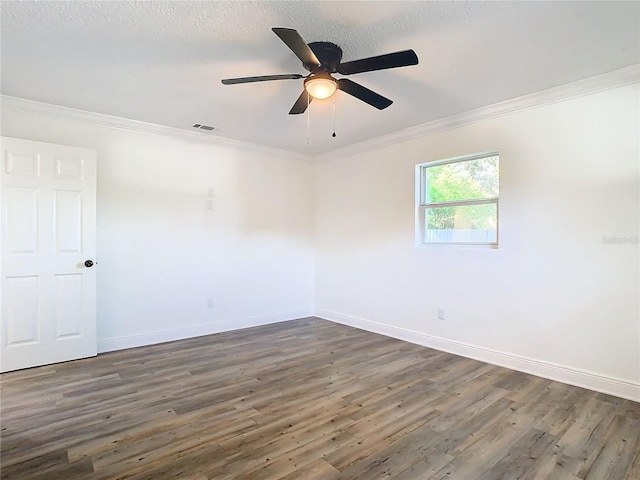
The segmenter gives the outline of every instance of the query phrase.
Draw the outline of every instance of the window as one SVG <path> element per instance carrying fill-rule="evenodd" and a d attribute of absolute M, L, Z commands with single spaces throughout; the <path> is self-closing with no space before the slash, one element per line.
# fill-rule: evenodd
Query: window
<path fill-rule="evenodd" d="M 416 244 L 449 244 L 498 246 L 499 160 L 498 152 L 485 153 L 425 163 L 416 166 Z"/>

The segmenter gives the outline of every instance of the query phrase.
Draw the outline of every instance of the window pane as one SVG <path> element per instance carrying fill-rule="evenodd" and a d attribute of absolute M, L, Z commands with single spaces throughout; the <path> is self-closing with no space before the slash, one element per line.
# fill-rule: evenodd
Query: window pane
<path fill-rule="evenodd" d="M 497 203 L 490 204 L 472 205 L 449 207 L 426 208 L 425 213 L 425 243 L 497 243 Z"/>
<path fill-rule="evenodd" d="M 426 175 L 426 195 L 425 202 L 430 203 L 477 199 L 499 197 L 498 167 L 499 163 L 499 156 L 493 156 L 430 167 L 426 167 L 425 171 Z"/>

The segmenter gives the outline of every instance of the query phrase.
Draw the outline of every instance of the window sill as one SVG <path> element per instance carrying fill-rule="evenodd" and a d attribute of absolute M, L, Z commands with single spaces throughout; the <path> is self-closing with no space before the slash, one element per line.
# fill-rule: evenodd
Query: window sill
<path fill-rule="evenodd" d="M 443 248 L 448 247 L 470 249 L 468 248 L 484 249 L 493 250 L 497 250 L 499 246 L 497 243 L 488 244 L 476 243 L 425 243 L 419 242 L 414 245 L 418 248 L 429 248 L 433 247 L 438 248 Z"/>

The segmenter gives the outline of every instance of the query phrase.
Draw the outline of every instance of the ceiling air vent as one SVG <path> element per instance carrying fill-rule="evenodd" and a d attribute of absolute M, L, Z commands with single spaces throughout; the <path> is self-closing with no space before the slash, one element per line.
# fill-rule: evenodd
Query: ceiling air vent
<path fill-rule="evenodd" d="M 191 126 L 194 128 L 209 131 L 215 131 L 216 129 L 215 127 L 207 125 L 196 123 Z"/>

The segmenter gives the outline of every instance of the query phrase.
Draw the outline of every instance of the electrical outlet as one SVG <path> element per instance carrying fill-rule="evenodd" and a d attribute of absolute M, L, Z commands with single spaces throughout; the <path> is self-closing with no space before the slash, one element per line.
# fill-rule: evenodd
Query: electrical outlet
<path fill-rule="evenodd" d="M 441 320 L 445 320 L 445 309 L 441 307 L 438 307 L 438 319 Z"/>
<path fill-rule="evenodd" d="M 207 308 L 211 309 L 212 307 L 213 309 L 213 299 L 212 297 L 208 297 L 207 300 Z"/>

